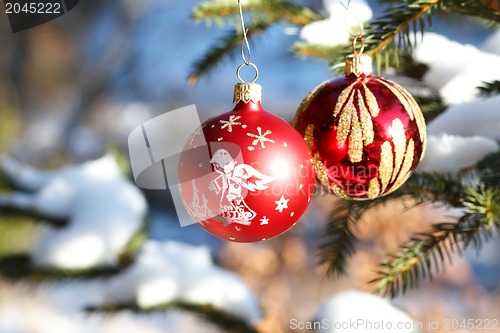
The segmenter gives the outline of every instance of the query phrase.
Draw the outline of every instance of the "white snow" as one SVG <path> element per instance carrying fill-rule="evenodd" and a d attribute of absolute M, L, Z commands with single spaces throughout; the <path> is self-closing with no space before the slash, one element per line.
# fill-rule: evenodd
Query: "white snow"
<path fill-rule="evenodd" d="M 346 15 L 346 10 L 342 4 L 347 5 L 348 0 L 324 0 L 323 4 L 329 15 L 327 19 L 314 22 L 303 27 L 300 32 L 300 37 L 308 43 L 329 46 L 334 46 L 344 44 L 349 41 L 351 37 L 350 32 L 352 33 L 351 28 L 360 26 L 359 24 L 370 20 L 373 15 L 371 8 L 365 0 L 351 0 L 349 6 L 349 11 Z"/>
<path fill-rule="evenodd" d="M 170 241 L 164 242 L 148 241 L 142 249 L 132 266 L 116 277 L 110 279 L 105 289 L 106 298 L 114 302 L 135 301 L 142 307 L 146 308 L 175 301 L 181 301 L 198 304 L 211 304 L 225 311 L 246 319 L 251 323 L 262 319 L 262 314 L 256 297 L 241 278 L 231 272 L 214 265 L 208 248 L 204 246 L 196 246 Z"/>
<path fill-rule="evenodd" d="M 427 130 L 430 135 L 437 135 L 443 133 L 465 136 L 483 136 L 491 139 L 500 140 L 500 95 L 487 98 L 479 98 L 470 102 L 451 106 L 430 123 L 428 125 Z"/>
<path fill-rule="evenodd" d="M 455 173 L 465 168 L 473 166 L 487 155 L 498 151 L 499 146 L 496 141 L 485 137 L 477 136 L 466 137 L 454 135 L 443 134 L 438 136 L 430 135 L 427 139 L 427 148 L 425 157 L 418 166 L 415 172 Z"/>
<path fill-rule="evenodd" d="M 20 187 L 35 191 L 34 193 L 20 192 L 0 196 L 0 205 L 11 205 L 26 209 L 31 209 L 45 216 L 67 219 L 69 224 L 63 228 L 41 228 L 41 235 L 31 251 L 31 257 L 36 265 L 72 269 L 90 268 L 95 266 L 116 264 L 117 257 L 134 234 L 140 230 L 147 208 L 145 198 L 135 185 L 123 176 L 114 158 L 110 156 L 105 156 L 97 160 L 88 162 L 81 165 L 68 166 L 58 171 L 47 173 L 28 167 L 8 158 L 4 158 L 0 165 Z"/>
<path fill-rule="evenodd" d="M 173 332 L 194 333 L 212 333 L 219 332 L 216 328 L 188 313 L 176 310 L 147 314 L 135 314 L 131 312 L 120 312 L 112 315 L 98 314 L 89 314 L 82 311 L 83 307 L 87 305 L 88 298 L 87 293 L 94 294 L 96 285 L 89 283 L 76 283 L 72 282 L 32 287 L 24 286 L 20 284 L 10 286 L 0 297 L 0 333 L 22 333 L 26 332 L 37 333 L 153 333 Z"/>
<path fill-rule="evenodd" d="M 0 204 L 16 206 L 25 209 L 32 209 L 44 215 L 68 219 L 69 225 L 60 229 L 45 228 L 31 251 L 31 255 L 36 265 L 63 268 L 89 268 L 101 265 L 116 263 L 117 256 L 131 237 L 140 229 L 146 210 L 146 202 L 140 191 L 122 175 L 114 159 L 110 155 L 97 160 L 64 168 L 58 171 L 47 173 L 23 165 L 9 158 L 4 158 L 1 166 L 17 183 L 36 191 L 32 194 L 22 192 L 0 195 Z M 124 271 L 106 280 L 96 280 L 83 284 L 76 283 L 45 286 L 45 299 L 67 311 L 79 312 L 84 306 L 111 303 L 135 303 L 144 308 L 176 301 L 200 304 L 209 304 L 253 322 L 263 319 L 256 297 L 241 278 L 231 272 L 214 265 L 208 247 L 189 245 L 171 241 L 161 242 L 150 240 L 145 243 L 133 264 Z M 63 332 L 73 332 L 69 325 L 73 322 L 55 316 L 54 320 Z M 57 327 L 48 326 L 52 332 L 59 332 Z M 52 318 L 52 314 L 48 309 L 47 318 Z M 0 329 L 3 322 L 0 317 Z"/>
<path fill-rule="evenodd" d="M 321 333 L 364 333 L 397 331 L 399 333 L 415 333 L 420 332 L 418 324 L 406 313 L 390 304 L 387 300 L 365 292 L 353 290 L 339 293 L 328 299 L 322 303 L 317 313 L 315 320 L 320 321 L 324 320 L 329 325 L 324 325 L 316 332 Z M 355 322 L 355 327 L 349 324 Z M 392 325 L 390 330 L 388 325 Z M 379 329 L 376 329 L 378 324 Z"/>
<path fill-rule="evenodd" d="M 497 142 L 500 138 L 500 95 L 491 97 L 477 98 L 469 102 L 451 106 L 431 122 L 427 126 L 428 137 L 426 155 L 417 168 L 416 172 L 454 173 L 465 168 L 472 167 L 489 154 L 499 151 L 499 146 Z"/>
<path fill-rule="evenodd" d="M 165 332 L 165 327 L 169 327 L 169 332 L 215 332 L 214 329 L 190 315 L 174 310 L 153 314 L 136 314 L 126 311 L 110 317 L 98 314 L 87 315 L 82 309 L 91 306 L 99 306 L 112 303 L 135 303 L 144 308 L 176 301 L 182 301 L 192 304 L 210 304 L 228 313 L 233 314 L 250 322 L 261 320 L 263 316 L 256 297 L 243 280 L 229 271 L 215 265 L 212 261 L 208 247 L 190 245 L 173 241 L 162 242 L 149 240 L 137 256 L 137 260 L 123 272 L 106 279 L 99 278 L 86 281 L 66 281 L 32 286 L 17 284 L 7 289 L 4 285 L 0 286 L 4 292 L 0 295 L 0 333 L 32 332 L 37 333 L 71 332 L 80 333 L 141 332 Z"/>
<path fill-rule="evenodd" d="M 458 43 L 438 34 L 429 32 L 424 35 L 423 41 L 417 39 L 414 54 L 416 60 L 426 64 L 430 67 L 428 72 L 424 76 L 424 82 L 429 86 L 439 90 L 441 96 L 446 104 L 458 104 L 471 101 L 476 98 L 478 92 L 477 87 L 486 82 L 494 81 L 500 77 L 500 56 L 490 53 L 482 51 L 471 45 Z"/>

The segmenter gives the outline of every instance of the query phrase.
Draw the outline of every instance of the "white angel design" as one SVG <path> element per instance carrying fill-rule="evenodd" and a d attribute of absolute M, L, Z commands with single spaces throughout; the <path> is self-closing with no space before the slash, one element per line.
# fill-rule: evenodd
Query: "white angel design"
<path fill-rule="evenodd" d="M 214 191 L 221 195 L 220 204 L 220 210 L 222 219 L 225 226 L 231 223 L 236 223 L 249 226 L 257 214 L 245 203 L 243 189 L 253 192 L 257 190 L 263 190 L 268 188 L 268 184 L 273 181 L 276 177 L 267 176 L 259 172 L 249 165 L 245 164 L 238 164 L 232 157 L 226 149 L 219 149 L 214 154 L 210 161 L 213 165 L 216 172 L 221 175 L 212 181 L 209 186 L 209 190 Z"/>

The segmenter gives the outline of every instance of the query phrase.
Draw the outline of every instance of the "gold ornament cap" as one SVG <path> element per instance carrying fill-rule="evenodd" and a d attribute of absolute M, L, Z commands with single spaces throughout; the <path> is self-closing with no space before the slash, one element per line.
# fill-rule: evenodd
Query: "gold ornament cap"
<path fill-rule="evenodd" d="M 368 75 L 372 75 L 372 58 L 366 54 L 360 53 L 358 54 L 352 54 L 346 57 L 345 74 L 348 75 L 353 74 L 359 77 L 361 74 Z"/>
<path fill-rule="evenodd" d="M 238 82 L 234 87 L 234 95 L 233 102 L 238 104 L 241 100 L 247 105 L 251 100 L 254 104 L 262 101 L 262 86 L 256 83 L 250 82 L 249 83 L 245 82 Z"/>
<path fill-rule="evenodd" d="M 368 55 L 363 53 L 364 49 L 364 39 L 362 35 L 356 35 L 352 41 L 352 45 L 353 53 L 346 57 L 345 66 L 345 74 L 348 75 L 353 74 L 359 77 L 361 74 L 368 75 L 372 75 L 372 58 Z M 358 52 L 356 45 L 359 39 L 361 46 Z"/>

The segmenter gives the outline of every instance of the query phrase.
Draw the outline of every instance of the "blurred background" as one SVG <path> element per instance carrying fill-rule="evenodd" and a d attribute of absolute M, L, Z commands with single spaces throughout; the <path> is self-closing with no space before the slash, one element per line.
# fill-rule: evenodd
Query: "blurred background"
<path fill-rule="evenodd" d="M 317 248 L 327 216 L 338 198 L 317 195 L 300 223 L 282 237 L 258 244 L 233 244 L 216 239 L 197 226 L 179 227 L 169 191 L 138 191 L 132 184 L 127 153 L 127 138 L 131 131 L 149 118 L 194 103 L 203 120 L 232 108 L 232 89 L 236 82 L 235 69 L 242 62 L 239 58 L 226 62 L 209 76 L 190 86 L 187 79 L 194 62 L 225 29 L 196 22 L 191 18 L 192 7 L 199 1 L 145 0 L 106 1 L 85 0 L 63 17 L 29 30 L 12 34 L 6 14 L 0 13 L 0 156 L 8 157 L 0 183 L 0 243 L 1 267 L 6 273 L 0 276 L 0 332 L 221 332 L 220 326 L 200 319 L 200 311 L 178 306 L 152 313 L 143 313 L 140 306 L 133 311 L 133 304 L 154 305 L 179 300 L 214 304 L 255 325 L 260 332 L 289 332 L 292 318 L 304 322 L 336 314 L 319 306 L 340 291 L 353 290 L 370 293 L 377 263 L 413 233 L 426 230 L 431 223 L 442 221 L 454 212 L 427 204 L 407 210 L 404 201 L 370 211 L 358 225 L 359 250 L 349 263 L 347 275 L 334 280 L 326 278 L 326 268 L 317 264 Z M 424 331 L 443 332 L 426 328 L 429 320 L 458 319 L 500 319 L 500 241 L 496 238 L 487 243 L 478 258 L 473 251 L 454 257 L 445 271 L 391 303 L 416 321 L 424 323 Z M 259 66 L 264 108 L 290 121 L 302 99 L 314 87 L 331 76 L 328 65 L 316 60 L 296 58 L 289 50 L 291 44 L 300 39 L 296 28 L 278 24 L 253 45 L 252 61 Z M 433 31 L 461 44 L 468 44 L 481 50 L 497 31 L 471 19 L 451 16 L 435 19 Z M 197 282 L 200 288 L 196 297 L 167 296 L 156 301 L 149 293 L 161 293 L 167 286 L 161 278 L 151 282 L 148 277 L 167 275 L 176 287 L 180 279 L 172 274 L 201 268 L 216 270 L 227 286 Z M 83 245 L 67 251 L 91 251 L 101 243 L 84 242 L 82 236 L 99 234 L 103 239 L 127 229 L 128 233 L 109 247 L 114 256 L 99 255 L 86 261 L 60 255 L 66 248 L 58 248 L 60 224 L 74 226 L 71 242 L 81 241 Z M 79 218 L 76 205 L 100 193 L 121 195 L 130 190 L 138 205 L 104 197 L 83 204 L 88 215 Z M 246 294 L 232 304 L 227 296 L 204 297 L 213 287 L 222 292 L 233 283 Z M 86 313 L 85 309 L 102 306 L 111 303 L 129 304 L 123 311 Z M 410 83 L 410 89 L 437 96 L 439 89 Z M 93 170 L 109 170 L 109 178 L 93 180 Z M 369 2 L 374 18 L 383 12 L 383 6 L 375 2 Z M 362 300 L 343 298 L 346 307 L 357 308 Z M 324 10 L 322 1 L 302 1 L 319 11 Z M 195 259 L 192 264 L 175 263 L 177 255 Z M 9 199 L 21 204 L 22 209 L 9 209 Z M 126 217 L 113 213 L 132 205 Z M 119 221 L 106 230 L 102 227 L 110 218 Z M 500 54 L 500 48 L 491 43 L 487 52 Z M 13 191 L 24 193 L 11 199 Z M 456 332 L 471 332 L 458 326 Z M 95 184 L 94 192 L 84 184 Z"/>

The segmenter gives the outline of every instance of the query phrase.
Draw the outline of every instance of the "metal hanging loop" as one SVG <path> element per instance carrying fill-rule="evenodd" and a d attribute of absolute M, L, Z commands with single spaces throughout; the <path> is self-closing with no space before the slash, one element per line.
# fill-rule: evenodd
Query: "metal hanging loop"
<path fill-rule="evenodd" d="M 237 76 L 237 78 L 243 83 L 247 83 L 241 78 L 240 73 L 241 69 L 246 66 L 248 66 L 252 67 L 255 71 L 255 76 L 253 80 L 249 83 L 255 83 L 258 78 L 259 74 L 259 71 L 256 65 L 252 63 L 247 63 L 249 64 L 243 63 L 245 64 L 242 64 L 238 67 L 236 72 Z"/>
<path fill-rule="evenodd" d="M 364 39 L 362 35 L 357 35 L 353 38 L 352 42 L 353 54 L 358 55 L 363 53 L 364 49 Z M 356 47 L 356 46 L 358 39 L 360 40 L 361 44 L 360 50 L 358 51 Z"/>

